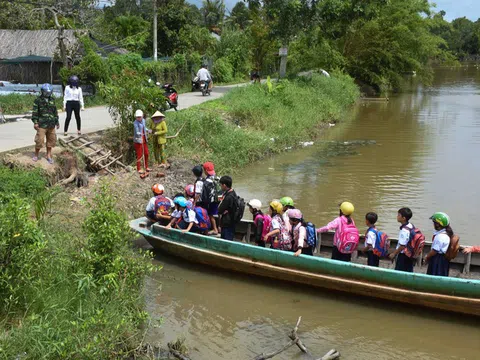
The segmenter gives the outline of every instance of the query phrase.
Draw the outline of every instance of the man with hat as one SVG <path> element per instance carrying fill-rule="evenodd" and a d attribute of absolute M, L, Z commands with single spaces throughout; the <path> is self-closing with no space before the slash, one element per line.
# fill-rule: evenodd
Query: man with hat
<path fill-rule="evenodd" d="M 157 164 L 160 164 L 165 167 L 168 165 L 166 160 L 165 151 L 165 147 L 167 139 L 166 137 L 167 131 L 167 127 L 165 119 L 165 115 L 159 111 L 156 111 L 152 116 L 152 120 L 153 124 L 152 129 L 154 137 L 154 141 L 153 145 L 154 149 L 154 156 Z"/>

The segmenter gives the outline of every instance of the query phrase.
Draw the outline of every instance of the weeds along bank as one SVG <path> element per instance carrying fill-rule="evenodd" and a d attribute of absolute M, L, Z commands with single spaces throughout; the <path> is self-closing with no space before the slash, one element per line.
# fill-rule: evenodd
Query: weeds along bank
<path fill-rule="evenodd" d="M 97 193 L 86 209 L 81 223 L 71 225 L 68 220 L 69 211 L 61 208 L 50 207 L 53 192 L 57 189 L 46 189 L 47 182 L 40 172 L 13 171 L 0 166 L 0 322 L 1 326 L 0 343 L 0 359 L 66 359 L 70 358 L 93 359 L 126 358 L 137 350 L 142 338 L 141 326 L 147 317 L 141 295 L 145 276 L 155 270 L 151 263 L 151 256 L 147 253 L 134 252 L 131 248 L 132 237 L 124 214 L 116 210 L 116 200 L 106 183 L 99 186 Z"/>
<path fill-rule="evenodd" d="M 283 81 L 279 84 L 271 83 L 241 87 L 232 90 L 222 98 L 176 113 L 168 113 L 167 118 L 170 133 L 174 134 L 181 126 L 185 125 L 178 138 L 168 144 L 168 155 L 198 161 L 213 160 L 223 174 L 266 156 L 284 151 L 286 147 L 296 147 L 300 141 L 307 141 L 316 137 L 326 123 L 340 121 L 345 113 L 359 96 L 358 88 L 350 77 L 339 74 L 331 78 L 315 75 L 310 79 L 297 79 L 293 81 Z"/>

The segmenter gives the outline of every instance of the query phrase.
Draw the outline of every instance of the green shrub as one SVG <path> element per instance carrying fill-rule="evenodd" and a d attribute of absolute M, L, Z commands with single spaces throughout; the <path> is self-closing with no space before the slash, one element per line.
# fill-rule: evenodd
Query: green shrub
<path fill-rule="evenodd" d="M 30 198 L 42 192 L 46 189 L 48 182 L 41 169 L 36 169 L 31 171 L 27 171 L 16 169 L 11 169 L 0 164 L 0 194 L 19 194 L 22 198 L 30 197 Z"/>
<path fill-rule="evenodd" d="M 227 58 L 220 58 L 215 61 L 215 62 L 213 66 L 212 73 L 216 82 L 222 82 L 227 83 L 232 81 L 233 79 L 233 67 Z"/>

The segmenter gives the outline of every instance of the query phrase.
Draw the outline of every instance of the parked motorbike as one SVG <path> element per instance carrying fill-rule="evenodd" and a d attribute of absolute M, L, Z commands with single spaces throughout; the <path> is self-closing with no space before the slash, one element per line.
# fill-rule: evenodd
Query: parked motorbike
<path fill-rule="evenodd" d="M 209 89 L 209 83 L 208 85 L 206 81 L 201 81 L 200 84 L 200 89 L 202 93 L 202 97 L 203 96 L 211 95 L 211 89 Z"/>
<path fill-rule="evenodd" d="M 172 107 L 175 111 L 179 111 L 177 110 L 178 104 L 178 94 L 174 87 L 173 88 L 174 84 L 170 83 L 165 83 L 163 86 L 159 83 L 155 84 L 160 87 L 164 90 L 164 95 L 166 99 L 167 110 L 168 109 L 172 109 Z"/>

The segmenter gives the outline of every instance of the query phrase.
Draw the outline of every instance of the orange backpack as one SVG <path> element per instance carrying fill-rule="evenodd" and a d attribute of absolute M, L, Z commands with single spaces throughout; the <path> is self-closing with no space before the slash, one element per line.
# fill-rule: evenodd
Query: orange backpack
<path fill-rule="evenodd" d="M 445 254 L 445 258 L 449 261 L 451 261 L 456 258 L 457 255 L 459 251 L 460 246 L 459 241 L 460 239 L 458 235 L 452 235 L 454 236 L 450 239 L 450 243 L 447 251 Z"/>

